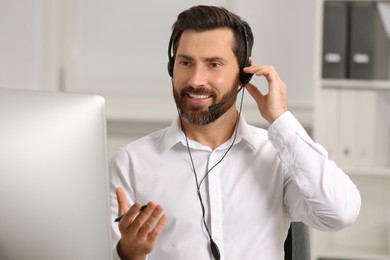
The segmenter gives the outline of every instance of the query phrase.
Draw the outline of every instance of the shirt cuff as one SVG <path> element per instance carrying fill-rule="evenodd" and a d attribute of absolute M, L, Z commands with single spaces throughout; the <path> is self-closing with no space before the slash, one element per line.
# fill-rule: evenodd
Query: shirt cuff
<path fill-rule="evenodd" d="M 116 246 L 115 246 L 112 251 L 113 260 L 122 260 L 119 256 L 117 250 Z M 148 260 L 148 256 L 144 259 L 147 260 Z"/>
<path fill-rule="evenodd" d="M 272 123 L 268 129 L 269 138 L 272 144 L 274 145 L 276 149 L 280 151 L 281 148 L 287 144 L 291 135 L 295 133 L 299 135 L 303 139 L 308 142 L 312 142 L 311 138 L 308 135 L 305 130 L 296 118 L 292 114 L 289 110 L 280 116 Z"/>

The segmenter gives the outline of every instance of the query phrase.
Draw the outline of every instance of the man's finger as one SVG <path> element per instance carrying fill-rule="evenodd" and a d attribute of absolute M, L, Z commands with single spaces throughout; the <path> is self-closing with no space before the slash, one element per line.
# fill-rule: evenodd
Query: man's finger
<path fill-rule="evenodd" d="M 123 189 L 119 187 L 116 189 L 116 193 L 118 205 L 118 216 L 122 216 L 124 214 L 128 211 L 128 204 L 126 195 Z"/>
<path fill-rule="evenodd" d="M 167 215 L 162 215 L 154 229 L 149 233 L 148 238 L 151 241 L 155 241 L 164 227 L 167 222 L 168 218 Z"/>
<path fill-rule="evenodd" d="M 247 83 L 245 86 L 245 87 L 253 98 L 257 101 L 258 100 L 262 98 L 263 96 L 263 95 L 258 88 L 254 85 L 250 83 Z"/>
<path fill-rule="evenodd" d="M 148 213 L 145 212 L 144 214 L 146 219 L 142 227 L 139 232 L 140 236 L 146 237 L 150 231 L 154 229 L 162 213 L 163 209 L 164 208 L 160 205 L 155 205 L 154 209 Z"/>

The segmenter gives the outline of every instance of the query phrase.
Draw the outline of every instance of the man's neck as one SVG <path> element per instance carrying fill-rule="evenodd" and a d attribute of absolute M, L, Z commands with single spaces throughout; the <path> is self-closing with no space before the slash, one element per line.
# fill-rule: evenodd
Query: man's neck
<path fill-rule="evenodd" d="M 201 144 L 209 147 L 213 150 L 225 142 L 230 139 L 234 132 L 237 121 L 238 115 L 237 110 L 233 107 L 230 109 L 218 119 L 211 123 L 206 125 L 197 125 L 191 124 L 184 120 L 182 120 L 182 125 L 188 138 Z"/>

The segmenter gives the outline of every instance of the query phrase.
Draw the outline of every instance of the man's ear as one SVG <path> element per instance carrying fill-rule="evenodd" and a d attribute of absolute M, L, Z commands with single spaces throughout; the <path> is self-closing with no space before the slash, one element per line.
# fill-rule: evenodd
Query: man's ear
<path fill-rule="evenodd" d="M 251 55 L 249 58 L 249 66 L 251 66 L 253 61 L 253 59 Z"/>

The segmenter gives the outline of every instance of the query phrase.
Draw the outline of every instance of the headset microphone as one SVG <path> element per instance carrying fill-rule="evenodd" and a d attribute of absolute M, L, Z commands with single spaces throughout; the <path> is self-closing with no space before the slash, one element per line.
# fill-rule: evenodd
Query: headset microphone
<path fill-rule="evenodd" d="M 219 108 L 223 105 L 230 101 L 233 98 L 237 96 L 239 92 L 243 89 L 243 85 L 234 93 L 236 94 L 234 94 L 225 100 L 219 103 L 209 106 L 209 108 L 208 108 L 210 112 L 215 110 Z"/>

